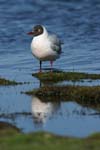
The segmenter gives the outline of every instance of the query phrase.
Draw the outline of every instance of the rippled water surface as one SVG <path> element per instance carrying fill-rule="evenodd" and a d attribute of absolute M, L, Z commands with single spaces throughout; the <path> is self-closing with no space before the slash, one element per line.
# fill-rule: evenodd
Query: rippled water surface
<path fill-rule="evenodd" d="M 51 131 L 51 132 L 63 135 L 81 136 L 80 137 L 86 136 L 93 132 L 100 131 L 100 120 L 99 116 L 89 115 L 95 112 L 92 108 L 85 108 L 80 105 L 76 103 L 69 102 L 65 103 L 64 102 L 56 103 L 43 103 L 39 98 L 35 97 L 30 97 L 20 93 L 20 91 L 24 91 L 29 90 L 33 88 L 38 88 L 40 85 L 40 81 L 32 77 L 32 73 L 38 71 L 39 65 L 38 61 L 31 55 L 30 45 L 32 38 L 27 35 L 34 25 L 38 24 L 42 24 L 46 26 L 48 30 L 58 34 L 61 39 L 64 43 L 62 47 L 63 54 L 54 64 L 54 68 L 63 70 L 68 71 L 80 71 L 87 72 L 100 73 L 100 0 L 54 0 L 15 0 L 17 1 L 10 0 L 8 1 L 4 0 L 0 0 L 0 75 L 9 79 L 13 79 L 17 81 L 30 81 L 32 84 L 13 87 L 0 87 L 0 120 L 3 121 L 8 122 L 20 128 L 23 132 L 27 132 L 39 130 Z M 50 63 L 46 62 L 42 64 L 44 68 L 48 68 Z M 38 109 L 41 113 L 37 112 Z M 100 84 L 99 82 L 96 84 Z"/>

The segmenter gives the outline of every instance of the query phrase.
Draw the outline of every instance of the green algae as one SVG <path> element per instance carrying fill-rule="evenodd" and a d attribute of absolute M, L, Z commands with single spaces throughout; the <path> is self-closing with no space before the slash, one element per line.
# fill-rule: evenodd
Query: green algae
<path fill-rule="evenodd" d="M 54 72 L 48 72 L 38 73 L 34 73 L 31 75 L 39 79 L 40 81 L 45 82 L 51 82 L 66 81 L 66 80 L 69 81 L 82 81 L 86 79 L 88 79 L 95 80 L 100 79 L 100 74 L 91 74 L 79 72 L 69 72 L 57 71 L 59 72 L 56 71 Z"/>

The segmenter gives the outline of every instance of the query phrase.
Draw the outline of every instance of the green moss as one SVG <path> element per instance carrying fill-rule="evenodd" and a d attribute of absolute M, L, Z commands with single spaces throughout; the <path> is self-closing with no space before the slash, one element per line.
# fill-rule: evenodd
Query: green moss
<path fill-rule="evenodd" d="M 63 150 L 67 150 L 65 149 L 72 150 L 99 150 L 100 146 L 100 136 L 96 135 L 99 137 L 94 136 L 83 139 L 68 137 L 64 137 L 55 135 L 45 132 L 37 132 L 39 133 L 23 134 L 16 134 L 12 136 L 8 137 L 9 136 L 0 138 L 0 150 L 4 149 L 5 150 L 28 150 L 26 149 L 33 150 L 33 149 L 40 150 L 54 150 L 52 149 L 58 150 L 62 149 Z"/>
<path fill-rule="evenodd" d="M 66 81 L 64 80 L 71 81 L 78 81 L 82 80 L 87 79 L 95 80 L 100 79 L 100 74 L 92 74 L 77 72 L 45 72 L 41 73 L 35 73 L 31 75 L 37 78 L 43 82 L 51 82 Z"/>

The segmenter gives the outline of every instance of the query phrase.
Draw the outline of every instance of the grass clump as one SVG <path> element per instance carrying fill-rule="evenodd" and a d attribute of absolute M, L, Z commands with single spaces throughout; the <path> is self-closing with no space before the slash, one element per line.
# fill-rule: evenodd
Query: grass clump
<path fill-rule="evenodd" d="M 99 150 L 100 144 L 100 137 L 98 134 L 97 136 L 95 135 L 91 137 L 91 136 L 87 138 L 82 139 L 80 138 L 65 137 L 54 135 L 50 133 L 44 132 L 36 132 L 38 133 L 24 134 L 18 134 L 12 135 L 14 136 L 0 138 L 0 150 L 4 149 L 7 150 L 28 150 L 26 149 L 33 150 L 33 149 L 40 150 L 53 150 L 51 149 L 60 150 L 60 149 L 64 150 L 68 149 L 69 150 L 90 150 Z"/>

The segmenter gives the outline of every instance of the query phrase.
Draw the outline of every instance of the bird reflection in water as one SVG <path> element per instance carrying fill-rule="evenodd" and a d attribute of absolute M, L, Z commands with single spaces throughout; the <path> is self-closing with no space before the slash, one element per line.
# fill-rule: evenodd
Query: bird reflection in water
<path fill-rule="evenodd" d="M 34 122 L 35 126 L 43 126 L 46 122 L 46 121 L 54 116 L 54 113 L 55 115 L 58 111 L 60 106 L 60 102 L 52 102 L 48 101 L 50 102 L 45 102 L 43 101 L 39 98 L 35 96 L 33 96 L 32 99 L 32 115 Z"/>

